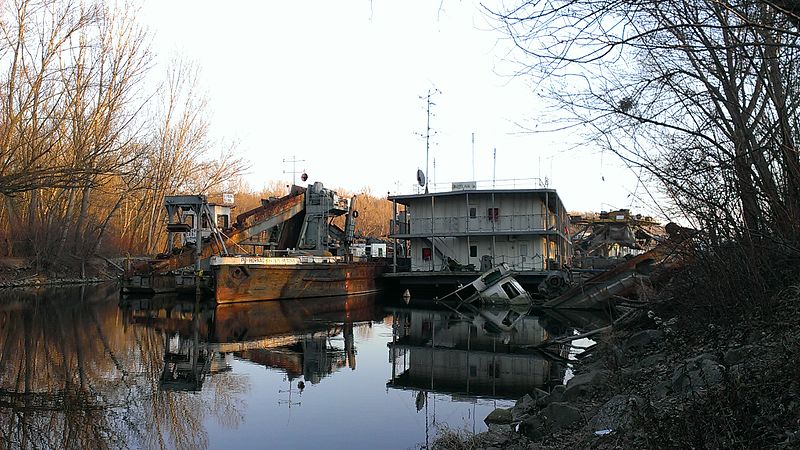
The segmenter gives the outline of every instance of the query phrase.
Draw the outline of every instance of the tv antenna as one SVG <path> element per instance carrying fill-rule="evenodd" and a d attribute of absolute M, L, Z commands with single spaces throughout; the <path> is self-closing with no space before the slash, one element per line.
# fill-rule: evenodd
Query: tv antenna
<path fill-rule="evenodd" d="M 292 387 L 292 381 L 285 377 L 283 381 L 289 381 L 289 389 L 285 390 L 278 389 L 278 393 L 288 393 L 288 399 L 284 400 L 278 400 L 278 405 L 286 404 L 290 410 L 293 405 L 298 405 L 296 406 L 302 405 L 300 401 L 292 401 L 292 395 L 295 391 Z M 299 393 L 302 394 L 302 389 L 299 389 Z"/>
<path fill-rule="evenodd" d="M 305 171 L 296 171 L 296 163 L 301 162 L 305 162 L 305 160 L 299 159 L 299 160 L 293 155 L 291 159 L 285 158 L 281 161 L 284 163 L 292 163 L 292 170 L 288 172 L 285 169 L 283 172 L 284 174 L 291 173 L 293 178 L 291 183 L 296 186 L 296 175 Z"/>
<path fill-rule="evenodd" d="M 476 180 L 475 171 L 475 133 L 473 132 L 471 137 L 472 149 L 472 180 L 474 181 Z"/>
<path fill-rule="evenodd" d="M 425 173 L 426 177 L 425 184 L 425 194 L 429 193 L 428 182 L 429 168 L 429 155 L 431 142 L 430 139 L 438 133 L 431 129 L 431 121 L 432 113 L 431 108 L 436 105 L 432 100 L 434 95 L 442 93 L 435 87 L 428 90 L 427 95 L 418 97 L 421 99 L 426 101 L 426 113 L 427 117 L 426 126 L 426 130 L 424 134 L 416 133 L 420 136 L 425 138 L 426 142 L 426 166 Z"/>

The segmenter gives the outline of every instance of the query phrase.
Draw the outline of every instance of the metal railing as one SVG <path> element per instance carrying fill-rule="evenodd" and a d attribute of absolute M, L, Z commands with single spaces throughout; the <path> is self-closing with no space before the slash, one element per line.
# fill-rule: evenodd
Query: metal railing
<path fill-rule="evenodd" d="M 538 271 L 545 270 L 545 256 L 538 254 L 530 256 L 495 255 L 495 266 L 504 263 L 508 264 L 509 268 L 514 271 Z M 446 261 L 436 261 L 436 266 L 432 267 L 431 261 L 424 261 L 417 263 L 412 259 L 411 266 L 411 271 L 431 272 L 432 271 L 450 271 L 449 267 Z M 480 267 L 480 258 L 474 257 L 469 261 L 476 266 L 477 271 Z"/>
<path fill-rule="evenodd" d="M 549 187 L 549 182 L 547 178 L 543 179 L 538 178 L 525 178 L 486 180 L 479 180 L 466 182 L 458 181 L 448 181 L 444 182 L 428 183 L 428 192 L 433 193 L 447 192 L 463 190 L 519 189 L 545 189 Z M 425 192 L 425 187 L 422 186 L 416 185 L 409 186 L 407 192 L 412 192 L 416 194 L 420 194 Z"/>
<path fill-rule="evenodd" d="M 492 233 L 524 232 L 554 230 L 558 228 L 555 214 L 546 215 L 542 214 L 502 215 L 492 218 L 485 216 L 470 217 L 466 216 L 456 217 L 422 218 L 411 218 L 408 230 L 404 223 L 398 223 L 396 227 L 392 227 L 393 230 L 399 230 L 399 234 L 448 235 L 463 233 Z"/>

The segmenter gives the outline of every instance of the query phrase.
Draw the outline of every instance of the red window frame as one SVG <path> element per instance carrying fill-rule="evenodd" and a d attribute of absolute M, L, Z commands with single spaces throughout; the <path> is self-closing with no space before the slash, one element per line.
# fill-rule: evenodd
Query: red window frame
<path fill-rule="evenodd" d="M 431 248 L 423 247 L 422 250 L 422 258 L 424 261 L 428 261 L 432 260 L 432 250 Z"/>

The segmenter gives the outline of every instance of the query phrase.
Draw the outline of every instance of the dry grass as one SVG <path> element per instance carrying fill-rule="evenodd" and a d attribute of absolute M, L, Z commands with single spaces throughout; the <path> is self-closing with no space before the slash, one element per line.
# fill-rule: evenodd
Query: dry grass
<path fill-rule="evenodd" d="M 448 425 L 437 426 L 437 436 L 431 443 L 430 448 L 434 450 L 471 450 L 479 448 L 480 441 L 478 437 L 467 430 L 450 428 Z"/>

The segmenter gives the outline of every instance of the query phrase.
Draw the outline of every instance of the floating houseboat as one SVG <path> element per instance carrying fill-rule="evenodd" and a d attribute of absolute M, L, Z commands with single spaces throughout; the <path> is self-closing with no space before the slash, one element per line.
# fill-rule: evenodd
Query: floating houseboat
<path fill-rule="evenodd" d="M 390 234 L 395 247 L 392 271 L 385 276 L 401 287 L 435 287 L 450 291 L 459 286 L 468 284 L 483 272 L 504 263 L 516 273 L 516 277 L 526 289 L 536 292 L 541 287 L 562 288 L 568 281 L 562 269 L 571 262 L 572 248 L 568 233 L 569 215 L 555 189 L 538 186 L 536 180 L 509 182 L 500 180 L 493 182 L 471 182 L 453 183 L 444 189 L 421 193 L 389 196 L 394 212 Z M 517 187 L 521 184 L 533 187 Z"/>

